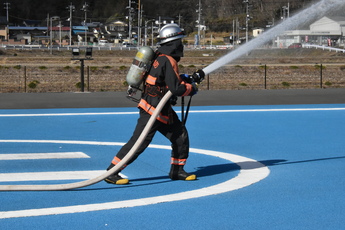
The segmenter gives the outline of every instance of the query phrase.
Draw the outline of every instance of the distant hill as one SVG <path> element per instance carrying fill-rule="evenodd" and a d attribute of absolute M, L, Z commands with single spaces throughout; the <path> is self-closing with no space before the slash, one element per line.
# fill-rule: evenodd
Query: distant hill
<path fill-rule="evenodd" d="M 234 23 L 238 22 L 237 28 L 243 29 L 245 27 L 247 6 L 246 1 L 248 1 L 248 15 L 250 19 L 248 24 L 249 28 L 264 27 L 278 23 L 282 18 L 287 17 L 302 8 L 306 8 L 309 4 L 319 1 L 317 0 L 233 0 L 172 0 L 137 0 L 132 4 L 133 20 L 133 26 L 137 25 L 138 15 L 137 17 L 138 1 L 140 3 L 143 19 L 143 26 L 147 20 L 161 18 L 161 22 L 165 21 L 169 22 L 173 20 L 178 23 L 189 33 L 197 30 L 196 27 L 199 14 L 199 2 L 201 2 L 200 9 L 200 24 L 205 25 L 209 31 L 220 32 L 232 32 Z M 126 21 L 129 12 L 128 8 L 129 0 L 61 0 L 57 1 L 49 0 L 11 0 L 9 7 L 9 22 L 14 25 L 22 25 L 25 20 L 39 20 L 43 24 L 47 24 L 46 19 L 50 16 L 59 16 L 62 20 L 62 24 L 68 25 L 68 20 L 70 13 L 67 7 L 72 3 L 75 7 L 73 14 L 73 22 L 80 25 L 85 19 L 85 11 L 81 10 L 86 1 L 88 5 L 86 14 L 87 18 L 87 22 L 105 22 L 116 19 Z M 6 16 L 6 10 L 2 9 L 0 16 Z"/>

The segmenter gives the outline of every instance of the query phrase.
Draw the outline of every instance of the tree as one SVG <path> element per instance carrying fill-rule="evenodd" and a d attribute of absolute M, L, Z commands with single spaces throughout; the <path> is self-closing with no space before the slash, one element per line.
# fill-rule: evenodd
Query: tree
<path fill-rule="evenodd" d="M 63 24 L 69 16 L 69 12 L 66 8 L 72 2 L 76 9 L 73 15 L 73 23 L 82 23 L 84 19 L 84 12 L 80 10 L 85 2 L 85 0 L 62 0 L 57 1 L 47 0 L 32 0 L 28 1 L 18 0 L 11 0 L 10 21 L 18 26 L 28 19 L 35 20 L 46 20 L 48 14 L 51 16 L 60 16 Z M 198 17 L 197 11 L 199 0 L 193 0 L 189 1 L 183 0 L 159 0 L 140 0 L 140 3 L 143 7 L 143 12 L 144 20 L 153 19 L 158 19 L 159 16 L 172 18 L 175 22 L 181 22 L 181 25 L 188 33 L 196 31 L 196 21 Z M 246 16 L 246 6 L 242 0 L 201 0 L 202 12 L 201 24 L 205 24 L 210 30 L 227 32 L 232 31 L 232 21 L 238 19 L 241 25 L 244 25 Z M 270 22 L 279 21 L 281 16 L 282 7 L 290 3 L 289 8 L 290 15 L 304 7 L 306 7 L 311 3 L 319 0 L 249 0 L 250 6 L 250 15 L 252 18 L 249 24 L 250 27 L 264 27 Z M 88 20 L 105 23 L 109 19 L 125 20 L 128 13 L 128 0 L 86 0 L 89 5 Z M 132 7 L 137 8 L 139 3 L 133 3 Z M 133 18 L 137 21 L 137 16 Z"/>

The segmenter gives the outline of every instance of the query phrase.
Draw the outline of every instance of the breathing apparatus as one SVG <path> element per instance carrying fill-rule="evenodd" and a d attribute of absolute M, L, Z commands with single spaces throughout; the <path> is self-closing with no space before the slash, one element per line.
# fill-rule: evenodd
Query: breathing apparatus
<path fill-rule="evenodd" d="M 128 95 L 127 98 L 139 103 L 139 100 L 133 97 L 137 90 L 141 90 L 140 87 L 144 80 L 151 67 L 154 60 L 158 55 L 159 52 L 155 51 L 151 48 L 147 46 L 144 46 L 139 49 L 127 74 L 126 79 L 129 86 L 127 92 Z M 168 24 L 163 26 L 159 32 L 158 38 L 159 40 L 158 45 L 163 45 L 169 42 L 186 37 L 184 31 L 176 24 Z M 183 78 L 184 81 L 191 84 L 199 84 L 203 80 L 205 75 L 202 70 L 198 70 L 191 75 L 186 75 Z"/>
<path fill-rule="evenodd" d="M 151 48 L 147 46 L 144 46 L 139 49 L 134 58 L 131 66 L 128 73 L 127 72 L 126 80 L 129 86 L 130 86 L 137 89 L 139 88 L 144 78 L 146 72 L 148 71 L 155 54 L 155 53 L 152 48 Z"/>

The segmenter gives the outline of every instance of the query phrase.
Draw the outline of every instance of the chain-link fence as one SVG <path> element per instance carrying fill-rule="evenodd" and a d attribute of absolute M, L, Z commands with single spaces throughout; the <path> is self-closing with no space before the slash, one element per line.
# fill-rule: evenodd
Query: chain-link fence
<path fill-rule="evenodd" d="M 215 90 L 226 89 L 230 90 L 249 89 L 272 89 L 295 88 L 341 88 L 345 87 L 345 65 L 328 65 L 317 64 L 313 65 L 240 65 L 226 66 L 208 75 L 200 86 L 201 90 Z M 13 66 L 8 66 L 4 65 L 0 67 L 0 93 L 25 92 L 73 92 L 80 91 L 81 87 L 81 71 L 79 66 L 23 66 L 19 65 Z M 84 89 L 91 92 L 100 91 L 123 91 L 127 89 L 125 80 L 129 67 L 123 66 L 85 66 L 84 73 Z M 191 73 L 195 71 L 195 67 L 186 67 L 180 66 L 180 73 Z"/>

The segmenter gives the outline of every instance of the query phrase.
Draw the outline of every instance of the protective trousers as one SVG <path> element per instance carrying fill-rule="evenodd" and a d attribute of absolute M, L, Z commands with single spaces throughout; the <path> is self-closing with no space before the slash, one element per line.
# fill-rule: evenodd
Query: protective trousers
<path fill-rule="evenodd" d="M 156 120 L 148 134 L 141 145 L 129 161 L 125 167 L 134 161 L 148 146 L 151 142 L 156 132 L 158 131 L 168 139 L 170 140 L 172 148 L 171 157 L 171 164 L 184 165 L 189 154 L 189 140 L 188 133 L 183 123 L 179 119 L 175 111 L 171 110 L 171 114 L 172 122 L 169 124 L 165 124 L 157 120 Z M 120 161 L 121 161 L 130 150 L 137 140 L 148 122 L 151 116 L 142 109 L 140 109 L 140 116 L 133 134 L 129 141 L 124 145 L 113 159 L 112 164 L 116 165 Z"/>

